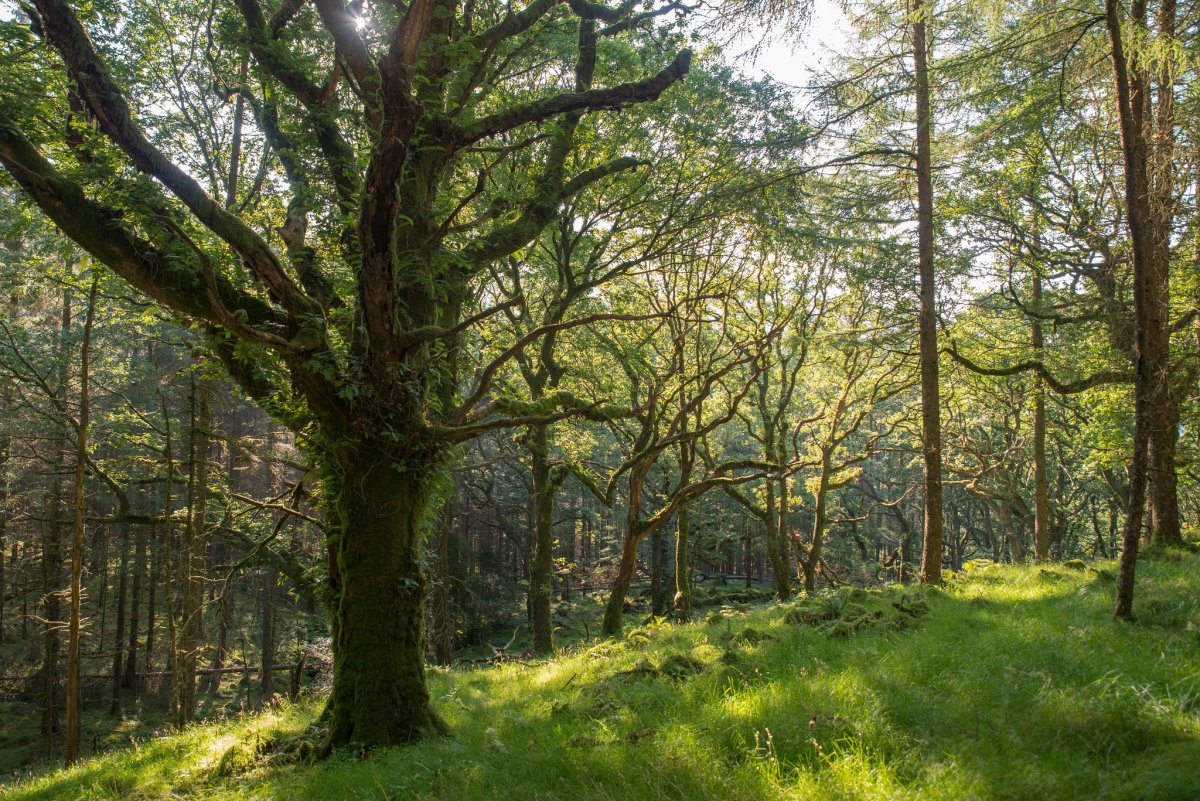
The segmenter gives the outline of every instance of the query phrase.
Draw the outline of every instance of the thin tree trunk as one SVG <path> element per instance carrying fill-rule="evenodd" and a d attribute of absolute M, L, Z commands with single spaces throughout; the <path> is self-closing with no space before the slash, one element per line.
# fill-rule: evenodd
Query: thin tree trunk
<path fill-rule="evenodd" d="M 433 647 L 435 661 L 440 665 L 447 666 L 452 664 L 455 647 L 455 632 L 454 617 L 451 607 L 451 599 L 450 542 L 453 537 L 454 506 L 457 495 L 457 485 L 445 500 L 439 518 L 437 537 L 437 568 L 436 581 L 432 595 Z"/>
<path fill-rule="evenodd" d="M 680 622 L 685 622 L 690 619 L 692 608 L 692 590 L 689 571 L 690 512 L 689 504 L 685 502 L 679 506 L 676 517 L 675 580 L 676 592 L 673 601 L 675 615 Z"/>
<path fill-rule="evenodd" d="M 1135 424 L 1127 511 L 1123 533 L 1114 614 L 1117 618 L 1131 618 L 1135 572 L 1145 504 L 1152 403 L 1156 398 L 1155 383 L 1166 380 L 1162 337 L 1165 332 L 1155 308 L 1155 297 L 1146 224 L 1150 215 L 1145 168 L 1147 152 L 1145 137 L 1146 80 L 1136 57 L 1126 58 L 1122 36 L 1118 0 L 1105 0 L 1105 19 L 1110 41 L 1124 161 L 1126 220 L 1133 245 L 1133 284 L 1135 339 Z M 1135 0 L 1131 11 L 1136 23 L 1144 22 L 1145 8 L 1144 0 Z"/>
<path fill-rule="evenodd" d="M 1034 537 L 1036 562 L 1046 562 L 1049 557 L 1050 531 L 1046 453 L 1046 432 L 1045 383 L 1039 374 L 1034 379 L 1034 428 L 1033 435 L 1035 530 Z M 1040 319 L 1034 316 L 1031 323 L 1031 341 L 1036 359 L 1041 360 L 1044 347 L 1044 337 Z M 1032 295 L 1035 308 L 1040 312 L 1042 293 L 1041 277 L 1037 265 L 1032 265 Z"/>
<path fill-rule="evenodd" d="M 918 255 L 920 287 L 919 342 L 921 373 L 922 437 L 925 510 L 921 582 L 935 585 L 941 582 L 942 528 L 941 444 L 936 305 L 936 281 L 934 259 L 934 225 L 931 146 L 932 123 L 928 71 L 928 50 L 926 40 L 926 21 L 932 18 L 932 0 L 914 0 L 912 29 L 915 72 L 916 118 L 916 165 L 918 212 Z"/>
<path fill-rule="evenodd" d="M 149 532 L 146 526 L 138 526 L 135 531 L 135 545 L 132 574 L 129 620 L 129 635 L 122 686 L 136 691 L 137 662 L 139 637 L 139 616 L 141 607 L 143 579 L 147 569 L 147 540 Z"/>
<path fill-rule="evenodd" d="M 125 646 L 126 603 L 128 596 L 128 524 L 122 524 L 121 529 L 117 602 L 112 671 L 112 678 L 110 702 L 110 715 L 118 715 L 121 710 L 121 687 L 126 657 L 124 652 Z"/>
<path fill-rule="evenodd" d="M 532 546 L 529 566 L 530 582 L 530 609 L 535 653 L 542 655 L 554 653 L 552 616 L 553 548 L 553 521 L 555 492 L 561 480 L 551 468 L 549 461 L 550 446 L 548 425 L 530 426 L 526 446 L 530 455 L 532 478 Z"/>
<path fill-rule="evenodd" d="M 194 721 L 196 709 L 196 673 L 203 641 L 203 620 L 207 541 L 206 517 L 208 488 L 208 461 L 212 423 L 208 379 L 200 378 L 192 386 L 192 429 L 189 460 L 188 517 L 181 548 L 180 605 L 172 678 L 175 725 L 180 727 Z"/>
<path fill-rule="evenodd" d="M 273 678 L 275 647 L 275 637 L 274 626 L 275 622 L 274 597 L 276 574 L 272 568 L 266 567 L 262 574 L 261 645 L 262 656 L 261 661 L 260 686 L 263 702 L 268 704 L 273 694 Z"/>
<path fill-rule="evenodd" d="M 89 296 L 80 357 L 80 404 L 76 429 L 70 598 L 70 614 L 68 632 L 68 676 L 66 706 L 66 730 L 64 746 L 65 761 L 69 765 L 78 761 L 81 755 L 82 705 L 80 682 L 80 640 L 84 520 L 85 512 L 85 473 L 88 450 L 89 400 L 89 368 L 90 348 L 99 275 L 95 272 Z"/>

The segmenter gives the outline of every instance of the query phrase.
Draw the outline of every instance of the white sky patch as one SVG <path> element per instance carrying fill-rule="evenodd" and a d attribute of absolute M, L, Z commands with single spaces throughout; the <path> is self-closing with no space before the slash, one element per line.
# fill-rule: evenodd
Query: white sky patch
<path fill-rule="evenodd" d="M 812 17 L 806 27 L 798 33 L 779 30 L 744 36 L 732 44 L 727 51 L 730 59 L 754 75 L 766 74 L 787 85 L 798 87 L 808 83 L 813 72 L 829 66 L 831 57 L 847 50 L 851 39 L 850 23 L 837 0 L 814 0 Z"/>

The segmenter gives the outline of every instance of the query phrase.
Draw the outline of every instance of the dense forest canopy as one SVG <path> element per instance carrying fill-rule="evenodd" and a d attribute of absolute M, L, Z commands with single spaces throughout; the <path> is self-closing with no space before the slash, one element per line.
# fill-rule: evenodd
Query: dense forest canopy
<path fill-rule="evenodd" d="M 813 70 L 761 74 L 731 55 L 763 35 L 777 51 L 816 35 L 807 2 L 725 2 L 215 0 L 211 3 L 36 0 L 0 9 L 0 656 L 0 692 L 37 725 L 38 758 L 78 760 L 83 713 L 146 702 L 181 727 L 221 702 L 257 703 L 328 680 L 320 754 L 348 744 L 395 745 L 448 732 L 428 689 L 426 664 L 554 654 L 562 640 L 618 635 L 629 613 L 688 622 L 713 586 L 744 581 L 749 596 L 786 602 L 843 584 L 939 583 L 969 563 L 1120 558 L 1112 602 L 1118 619 L 1133 617 L 1139 546 L 1181 546 L 1200 515 L 1197 385 L 1200 374 L 1200 157 L 1196 9 L 1170 0 L 1064 4 L 867 1 L 845 5 L 846 43 Z"/>

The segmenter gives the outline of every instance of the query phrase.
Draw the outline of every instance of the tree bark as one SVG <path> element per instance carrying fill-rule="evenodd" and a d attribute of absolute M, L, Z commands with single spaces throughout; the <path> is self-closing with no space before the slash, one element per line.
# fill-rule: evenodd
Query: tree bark
<path fill-rule="evenodd" d="M 810 542 L 805 555 L 800 564 L 806 593 L 815 592 L 816 572 L 821 562 L 827 515 L 827 502 L 832 465 L 830 449 L 822 448 L 820 473 L 814 499 L 814 511 Z"/>
<path fill-rule="evenodd" d="M 928 52 L 926 40 L 926 21 L 932 17 L 932 0 L 914 0 L 912 30 L 915 73 L 916 117 L 917 226 L 920 306 L 919 313 L 919 341 L 921 376 L 922 439 L 925 510 L 921 581 L 927 584 L 940 584 L 943 543 L 940 412 L 936 304 L 936 281 L 934 259 L 934 229 L 931 148 L 932 123 L 928 71 Z"/>
<path fill-rule="evenodd" d="M 765 495 L 766 506 L 765 529 L 765 538 L 767 554 L 770 561 L 776 587 L 777 598 L 781 601 L 787 600 L 791 593 L 790 572 L 786 535 L 788 502 L 787 497 L 786 479 L 778 481 L 766 478 Z"/>
<path fill-rule="evenodd" d="M 1047 468 L 1046 463 L 1046 432 L 1045 383 L 1039 374 L 1034 379 L 1034 420 L 1033 441 L 1035 528 L 1035 558 L 1036 562 L 1046 562 L 1049 557 L 1050 533 Z M 1031 342 L 1036 360 L 1043 361 L 1044 337 L 1040 319 L 1034 316 L 1031 323 Z M 1033 304 L 1040 311 L 1042 295 L 1041 277 L 1037 265 L 1033 265 L 1031 278 Z"/>
<path fill-rule="evenodd" d="M 549 460 L 550 446 L 548 425 L 531 426 L 527 434 L 527 448 L 530 455 L 532 478 L 533 525 L 529 588 L 534 652 L 540 655 L 552 654 L 554 650 L 552 615 L 553 571 L 553 521 L 555 492 L 562 479 L 551 467 Z"/>
<path fill-rule="evenodd" d="M 124 665 L 127 658 L 132 662 L 132 656 L 127 657 L 125 650 L 126 603 L 128 596 L 128 524 L 122 524 L 121 528 L 118 584 L 116 618 L 116 630 L 114 636 L 114 643 L 109 714 L 116 716 L 121 712 L 121 688 L 124 671 Z"/>
<path fill-rule="evenodd" d="M 1154 135 L 1144 165 L 1148 216 L 1146 220 L 1149 323 L 1154 357 L 1149 412 L 1147 453 L 1150 524 L 1150 540 L 1155 543 L 1181 546 L 1183 542 L 1179 516 L 1176 464 L 1176 451 L 1179 429 L 1179 406 L 1172 386 L 1170 359 L 1170 273 L 1171 231 L 1175 206 L 1174 87 L 1176 66 L 1172 56 L 1163 56 L 1158 78 L 1157 107 L 1154 117 Z M 1158 10 L 1158 35 L 1168 42 L 1174 42 L 1176 30 L 1176 0 L 1161 0 Z M 1149 106 L 1149 90 L 1145 90 L 1145 105 Z M 1145 13 L 1143 0 L 1140 12 L 1143 17 Z"/>
<path fill-rule="evenodd" d="M 263 703 L 269 703 L 273 695 L 273 678 L 275 647 L 275 622 L 274 595 L 276 576 L 274 569 L 268 566 L 262 572 L 261 645 L 261 654 L 260 688 Z"/>
<path fill-rule="evenodd" d="M 337 521 L 335 589 L 338 597 L 333 619 L 334 651 L 334 685 L 328 702 L 329 730 L 324 750 L 356 742 L 374 745 L 398 744 L 446 732 L 446 727 L 430 704 L 424 668 L 424 579 L 420 565 L 421 526 L 428 497 L 431 467 L 414 457 L 389 457 L 386 451 L 368 442 L 332 455 L 327 486 L 332 505 L 332 520 Z"/>
<path fill-rule="evenodd" d="M 445 500 L 439 518 L 437 537 L 437 566 L 436 581 L 432 595 L 433 648 L 435 661 L 440 665 L 447 666 L 453 663 L 455 644 L 455 621 L 451 601 L 451 541 L 454 536 L 454 507 L 457 494 L 457 484 Z"/>
<path fill-rule="evenodd" d="M 149 532 L 146 526 L 140 524 L 135 531 L 135 544 L 132 574 L 129 621 L 129 635 L 122 686 L 136 691 L 137 663 L 139 636 L 139 616 L 141 607 L 143 580 L 147 567 L 147 541 Z"/>
<path fill-rule="evenodd" d="M 203 622 L 207 543 L 208 463 L 212 426 L 210 399 L 210 382 L 201 376 L 194 381 L 192 403 L 192 428 L 188 493 L 188 520 L 184 532 L 181 554 L 179 619 L 172 677 L 172 689 L 174 700 L 174 724 L 181 727 L 194 720 L 196 709 L 196 677 L 203 641 Z"/>
<path fill-rule="evenodd" d="M 80 392 L 79 413 L 76 425 L 71 563 L 70 612 L 68 631 L 68 676 L 66 706 L 66 729 L 64 745 L 65 760 L 68 765 L 75 764 L 81 757 L 82 701 L 80 682 L 80 644 L 84 519 L 85 515 L 85 472 L 88 453 L 89 399 L 89 370 L 90 348 L 99 277 L 96 271 L 93 279 L 88 301 L 80 358 Z M 64 317 L 64 323 L 69 323 L 69 314 Z M 118 638 L 123 639 L 123 631 Z"/>
<path fill-rule="evenodd" d="M 1149 238 L 1146 229 L 1150 211 L 1146 180 L 1145 110 L 1148 102 L 1145 75 L 1135 56 L 1126 59 L 1117 0 L 1105 0 L 1105 19 L 1110 41 L 1123 153 L 1126 220 L 1133 246 L 1133 284 L 1135 339 L 1135 427 L 1127 507 L 1113 616 L 1131 619 L 1136 564 L 1145 507 L 1150 432 L 1153 427 L 1152 408 L 1160 392 L 1157 385 L 1166 381 L 1166 328 L 1156 306 Z M 1143 0 L 1135 0 L 1131 9 L 1135 22 L 1144 22 L 1145 6 Z"/>
<path fill-rule="evenodd" d="M 690 516 L 689 503 L 681 504 L 676 514 L 675 582 L 675 592 L 673 604 L 676 617 L 681 623 L 690 620 L 692 608 L 692 591 L 689 570 Z"/>

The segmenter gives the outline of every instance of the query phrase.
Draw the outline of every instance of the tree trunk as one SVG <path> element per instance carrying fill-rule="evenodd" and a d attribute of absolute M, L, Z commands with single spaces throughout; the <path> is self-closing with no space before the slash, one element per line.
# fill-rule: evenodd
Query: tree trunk
<path fill-rule="evenodd" d="M 455 624 L 451 601 L 450 543 L 454 535 L 454 507 L 457 491 L 456 486 L 445 500 L 439 518 L 437 537 L 437 568 L 436 581 L 432 595 L 433 648 L 435 661 L 440 665 L 447 666 L 452 664 L 455 647 Z"/>
<path fill-rule="evenodd" d="M 606 607 L 602 627 L 603 636 L 615 636 L 621 632 L 625 600 L 636 568 L 637 552 L 641 537 L 636 535 L 634 527 L 636 523 L 631 522 L 623 541 L 621 556 L 616 577 Z"/>
<path fill-rule="evenodd" d="M 0 430 L 0 646 L 6 642 L 5 617 L 5 599 L 7 591 L 6 585 L 5 566 L 6 552 L 5 547 L 7 528 L 7 512 L 9 497 L 8 468 L 11 449 L 11 438 L 6 428 Z M 0 404 L 0 409 L 5 415 L 9 414 L 11 401 L 6 390 Z"/>
<path fill-rule="evenodd" d="M 188 494 L 188 521 L 184 531 L 180 562 L 180 603 L 176 645 L 173 658 L 172 681 L 175 726 L 184 726 L 194 720 L 196 709 L 196 677 L 203 641 L 203 623 L 207 541 L 208 462 L 212 424 L 209 381 L 200 377 L 193 386 L 193 413 Z"/>
<path fill-rule="evenodd" d="M 1045 384 L 1043 378 L 1039 375 L 1034 377 L 1034 428 L 1033 435 L 1034 488 L 1035 522 L 1034 528 L 1035 558 L 1036 562 L 1046 562 L 1049 557 L 1050 531 L 1047 470 L 1046 465 L 1046 433 Z M 1041 323 L 1038 317 L 1033 317 L 1031 327 L 1031 340 L 1035 358 L 1040 361 L 1043 357 L 1044 339 Z M 1041 277 L 1035 264 L 1032 269 L 1032 296 L 1035 309 L 1040 312 L 1042 293 Z"/>
<path fill-rule="evenodd" d="M 121 528 L 118 584 L 116 618 L 116 629 L 114 637 L 114 644 L 112 668 L 112 682 L 110 700 L 110 715 L 118 715 L 121 710 L 121 696 L 120 692 L 124 671 L 124 664 L 127 657 L 124 651 L 125 647 L 126 604 L 128 596 L 128 557 L 127 553 L 128 537 L 128 524 L 122 524 Z M 132 655 L 127 658 L 132 662 Z"/>
<path fill-rule="evenodd" d="M 45 757 L 48 762 L 54 760 L 54 749 L 56 738 L 60 732 L 59 709 L 61 698 L 60 675 L 62 614 L 63 580 L 63 547 L 62 516 L 63 488 L 61 477 L 66 468 L 67 439 L 65 426 L 61 426 L 53 447 L 53 462 L 43 515 L 42 536 L 42 578 L 44 635 L 42 675 L 43 685 L 42 731 Z M 59 394 L 64 403 L 68 374 L 67 342 L 71 320 L 71 295 L 64 291 L 61 321 L 60 367 L 58 373 Z"/>
<path fill-rule="evenodd" d="M 1148 157 L 1145 187 L 1150 215 L 1147 221 L 1150 318 L 1162 372 L 1154 375 L 1148 436 L 1148 471 L 1151 542 L 1182 546 L 1183 539 L 1180 525 L 1175 457 L 1178 434 L 1179 408 L 1170 378 L 1170 259 L 1172 224 L 1176 205 L 1174 112 L 1175 66 L 1172 55 L 1163 55 L 1159 71 L 1154 139 Z M 1158 9 L 1158 34 L 1166 42 L 1174 42 L 1176 34 L 1176 0 L 1161 0 Z"/>
<path fill-rule="evenodd" d="M 932 18 L 932 0 L 914 0 L 912 29 L 915 72 L 916 118 L 916 168 L 918 204 L 918 255 L 920 287 L 919 340 L 921 375 L 922 436 L 925 511 L 921 582 L 929 584 L 941 583 L 942 524 L 941 442 L 937 334 L 931 147 L 932 124 L 928 72 L 928 54 L 926 40 L 926 21 Z"/>
<path fill-rule="evenodd" d="M 1118 618 L 1132 618 L 1134 579 L 1145 505 L 1150 432 L 1153 427 L 1153 407 L 1167 381 L 1166 347 L 1169 343 L 1161 309 L 1157 308 L 1149 237 L 1146 228 L 1150 215 L 1146 178 L 1145 110 L 1148 103 L 1145 76 L 1135 55 L 1127 60 L 1122 37 L 1118 0 L 1105 0 L 1105 19 L 1110 41 L 1123 153 L 1126 219 L 1132 242 L 1135 345 L 1135 426 L 1126 517 L 1122 540 L 1114 614 Z M 1131 12 L 1136 22 L 1144 21 L 1145 5 L 1143 0 L 1135 0 Z"/>
<path fill-rule="evenodd" d="M 775 582 L 777 596 L 780 601 L 786 601 L 791 594 L 790 579 L 790 567 L 786 542 L 787 510 L 788 506 L 786 486 L 786 479 L 779 481 L 778 497 L 776 493 L 776 482 L 767 478 L 765 490 L 766 502 L 765 535 L 767 553 L 770 560 Z"/>
<path fill-rule="evenodd" d="M 552 615 L 553 549 L 553 521 L 555 492 L 558 485 L 549 462 L 549 434 L 547 425 L 530 426 L 527 436 L 527 446 L 531 459 L 533 520 L 532 547 L 529 571 L 530 579 L 529 588 L 534 651 L 539 655 L 552 654 L 554 649 Z"/>
<path fill-rule="evenodd" d="M 650 591 L 651 601 L 651 614 L 656 617 L 666 616 L 667 608 L 665 573 L 665 538 L 663 534 L 662 527 L 656 526 L 651 535 L 651 561 L 650 565 L 651 581 Z"/>
<path fill-rule="evenodd" d="M 221 594 L 218 600 L 219 608 L 218 629 L 207 690 L 211 695 L 216 695 L 220 690 L 222 670 L 225 666 L 225 660 L 228 653 L 229 630 L 233 620 L 235 582 L 231 579 L 224 583 Z"/>
<path fill-rule="evenodd" d="M 379 746 L 396 745 L 447 731 L 430 704 L 424 668 L 424 582 L 420 562 L 420 542 L 432 468 L 427 459 L 388 457 L 382 449 L 366 444 L 346 449 L 330 461 L 326 490 L 331 500 L 337 563 L 332 578 L 337 601 L 332 626 L 334 641 L 334 682 L 327 708 L 330 724 L 324 750 L 351 743 Z"/>
<path fill-rule="evenodd" d="M 138 525 L 135 531 L 135 545 L 132 575 L 129 620 L 129 636 L 122 684 L 125 688 L 136 689 L 137 664 L 139 624 L 143 579 L 146 572 L 146 558 L 148 531 L 146 526 Z"/>
<path fill-rule="evenodd" d="M 260 687 L 263 703 L 269 703 L 273 695 L 273 679 L 275 644 L 274 626 L 275 622 L 274 595 L 276 576 L 275 571 L 268 566 L 262 571 L 261 646 L 261 658 Z"/>
<path fill-rule="evenodd" d="M 815 590 L 816 572 L 820 564 L 827 516 L 827 502 L 831 468 L 831 455 L 828 449 L 822 449 L 821 469 L 814 501 L 814 514 L 810 544 L 801 565 L 806 593 L 812 594 Z"/>
<path fill-rule="evenodd" d="M 80 358 L 80 390 L 79 413 L 76 423 L 76 438 L 74 476 L 70 598 L 70 613 L 68 629 L 68 677 L 66 707 L 66 730 L 64 750 L 65 762 L 70 765 L 78 761 L 81 755 L 82 713 L 82 700 L 80 682 L 81 653 L 80 646 L 84 520 L 85 516 L 85 473 L 88 450 L 89 402 L 89 369 L 90 347 L 99 279 L 97 271 L 93 276 L 87 309 Z M 69 315 L 65 315 L 64 323 L 69 322 Z M 123 631 L 117 639 L 123 640 Z"/>
<path fill-rule="evenodd" d="M 692 608 L 692 591 L 689 570 L 690 512 L 688 502 L 680 505 L 676 514 L 675 582 L 676 591 L 673 601 L 675 616 L 681 623 L 690 620 Z"/>

